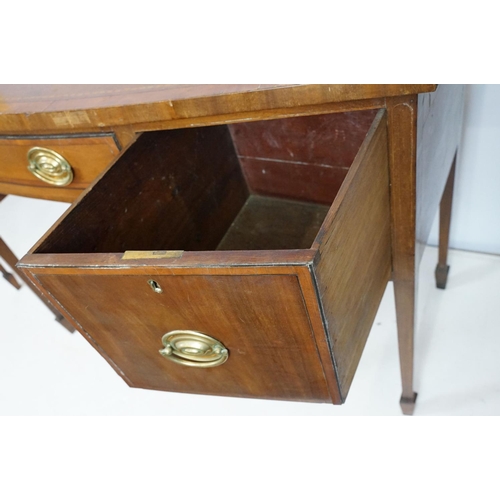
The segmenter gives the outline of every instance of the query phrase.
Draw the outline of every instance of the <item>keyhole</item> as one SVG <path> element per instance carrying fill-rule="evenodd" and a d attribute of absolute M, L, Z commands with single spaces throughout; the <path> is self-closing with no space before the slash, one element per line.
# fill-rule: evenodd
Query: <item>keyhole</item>
<path fill-rule="evenodd" d="M 160 285 L 154 280 L 148 280 L 148 283 L 153 291 L 156 293 L 163 293 L 163 291 Z"/>

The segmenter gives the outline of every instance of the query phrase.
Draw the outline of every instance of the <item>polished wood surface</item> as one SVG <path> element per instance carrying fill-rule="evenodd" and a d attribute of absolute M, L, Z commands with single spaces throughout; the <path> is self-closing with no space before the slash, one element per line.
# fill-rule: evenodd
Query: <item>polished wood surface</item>
<path fill-rule="evenodd" d="M 261 113 L 260 120 L 269 109 L 269 119 L 278 117 L 277 110 L 334 103 L 347 103 L 359 100 L 382 99 L 389 96 L 404 95 L 434 91 L 437 86 L 424 84 L 350 85 L 345 84 L 325 85 L 270 85 L 134 85 L 130 86 L 114 85 L 97 85 L 75 86 L 71 85 L 27 86 L 0 85 L 0 132 L 48 130 L 94 130 L 133 124 L 139 129 L 150 130 L 153 123 L 165 129 L 165 122 L 176 122 L 176 127 L 188 125 L 181 120 L 193 120 L 201 124 L 204 117 L 210 117 L 211 123 L 228 121 L 227 116 L 242 113 Z"/>
<path fill-rule="evenodd" d="M 416 150 L 417 96 L 392 98 L 388 103 L 389 163 L 391 190 L 392 262 L 392 275 L 394 286 L 399 353 L 402 382 L 402 395 L 400 403 L 404 413 L 408 414 L 412 413 L 416 399 L 413 382 L 416 284 L 416 176 Z"/>
<path fill-rule="evenodd" d="M 236 236 L 236 218 L 244 206 L 249 193 L 255 190 L 241 159 L 236 153 L 235 133 L 231 134 L 226 126 L 173 130 L 143 134 L 94 185 L 92 192 L 78 201 L 60 224 L 46 238 L 36 252 L 43 253 L 123 252 L 127 250 L 183 250 L 190 251 L 215 250 L 232 224 Z M 257 206 L 252 201 L 243 213 L 246 248 L 236 248 L 226 240 L 219 248 L 229 250 L 305 248 L 310 246 L 326 212 L 322 207 L 309 210 L 303 205 L 275 201 Z M 334 120 L 329 115 L 281 120 L 292 124 L 279 126 L 279 130 L 309 130 L 308 134 L 295 134 L 294 150 L 299 158 L 316 157 L 327 165 L 334 165 L 341 157 L 346 173 L 354 157 L 353 149 L 355 145 L 359 148 L 368 131 L 367 119 L 373 121 L 374 112 L 364 112 L 343 114 Z M 318 202 L 318 193 L 323 193 L 331 205 L 341 184 L 325 183 L 324 168 L 318 169 L 304 162 L 301 166 L 307 179 L 307 188 L 299 193 L 300 185 L 295 177 L 296 163 L 284 163 L 280 183 L 270 183 L 266 190 L 269 195 Z M 288 134 L 276 134 L 277 124 L 268 121 L 256 124 L 260 137 L 271 137 L 275 149 L 287 149 L 291 139 Z M 261 218 L 251 223 L 265 224 L 260 234 L 275 228 L 275 234 L 269 234 L 268 246 L 262 241 L 251 242 L 248 217 L 252 212 Z M 258 155 L 262 144 L 245 143 L 245 152 Z M 274 218 L 273 210 L 279 210 L 283 217 Z M 312 135 L 322 139 L 311 143 Z M 294 225 L 290 217 L 298 217 Z M 255 226 L 254 237 L 260 230 Z M 328 136 L 332 145 L 327 148 Z M 250 133 L 245 140 L 255 136 Z"/>
<path fill-rule="evenodd" d="M 74 201 L 119 154 L 119 146 L 113 134 L 102 134 L 93 136 L 72 136 L 58 137 L 36 136 L 0 136 L 0 192 L 24 196 L 68 202 Z M 61 155 L 68 161 L 72 168 L 74 176 L 73 181 L 67 186 L 53 186 L 39 179 L 28 170 L 27 152 L 34 147 L 42 147 L 52 150 Z"/>
<path fill-rule="evenodd" d="M 64 223 L 59 226 L 46 239 L 39 252 L 61 253 L 122 252 L 129 250 L 208 250 L 216 247 L 245 202 L 248 192 L 234 150 L 229 132 L 226 126 L 205 128 L 183 129 L 143 134 L 93 186 L 91 193 L 81 199 L 66 216 Z"/>
<path fill-rule="evenodd" d="M 235 153 L 228 145 L 229 132 L 226 126 L 184 130 L 145 134 L 99 179 L 60 221 L 44 240 L 21 265 L 60 306 L 85 335 L 101 347 L 101 351 L 130 384 L 158 388 L 159 374 L 149 370 L 144 361 L 128 364 L 130 355 L 109 347 L 101 337 L 118 342 L 119 331 L 128 330 L 122 341 L 131 346 L 137 333 L 136 321 L 121 310 L 112 290 L 121 280 L 133 283 L 127 293 L 138 292 L 138 306 L 149 315 L 175 314 L 160 310 L 157 304 L 150 310 L 140 302 L 151 294 L 146 281 L 153 278 L 164 288 L 165 276 L 184 277 L 193 287 L 179 294 L 174 313 L 186 319 L 177 326 L 165 320 L 162 328 L 200 330 L 230 344 L 231 340 L 224 329 L 222 338 L 216 334 L 215 326 L 222 313 L 221 305 L 233 309 L 248 307 L 259 319 L 252 320 L 254 326 L 271 338 L 277 321 L 289 328 L 288 310 L 285 306 L 274 312 L 276 319 L 269 319 L 264 309 L 250 298 L 256 292 L 247 277 L 268 277 L 268 286 L 257 292 L 271 305 L 282 275 L 293 275 L 298 287 L 289 297 L 300 292 L 300 303 L 304 305 L 309 329 L 300 328 L 305 350 L 316 352 L 330 400 L 339 404 L 346 396 L 390 272 L 386 120 L 380 110 L 367 134 L 342 187 L 331 207 L 277 198 L 250 196 L 223 238 L 218 226 L 210 227 L 215 239 L 222 239 L 216 252 L 211 238 L 205 238 L 201 229 L 196 232 L 196 219 L 204 220 L 212 210 L 230 213 L 235 205 L 226 208 L 224 191 L 218 192 L 219 205 L 204 204 L 201 212 L 197 210 L 201 194 L 192 195 L 193 184 L 187 175 L 193 170 L 203 186 L 211 187 L 210 172 L 218 173 L 221 188 L 231 179 L 244 179 L 236 175 L 232 158 Z M 250 382 L 233 377 L 237 387 L 214 378 L 209 388 L 183 378 L 181 385 L 164 385 L 172 390 L 213 393 L 220 384 L 221 394 L 307 400 L 326 400 L 317 395 L 310 382 L 304 392 L 283 391 L 281 378 L 300 376 L 289 365 L 296 356 L 285 352 L 279 358 L 286 366 L 273 368 L 274 377 L 281 377 L 272 390 L 249 393 Z M 173 257 L 137 252 L 132 259 L 102 253 L 136 249 L 140 238 L 155 249 L 187 250 Z M 234 297 L 223 298 L 217 283 L 227 283 L 221 290 L 247 289 L 248 297 L 237 306 L 228 304 Z M 182 247 L 182 234 L 172 241 L 163 232 L 170 230 L 175 235 L 179 226 L 190 236 L 198 234 L 197 246 Z M 144 169 L 144 180 L 159 179 L 163 170 L 170 174 L 168 187 L 146 188 L 140 175 Z M 114 222 L 123 209 L 118 199 L 128 202 L 139 197 L 140 212 L 129 205 L 120 225 Z M 196 323 L 198 304 L 212 311 L 210 325 Z M 104 196 L 111 189 L 120 194 L 112 204 L 118 212 L 105 212 L 108 201 Z M 83 306 L 85 292 L 95 297 L 95 308 Z M 178 213 L 171 206 L 172 200 L 182 200 L 183 211 Z M 310 174 L 314 182 L 321 184 L 322 177 L 313 168 Z M 170 283 L 167 294 L 177 296 L 177 287 Z M 318 378 L 313 369 L 301 383 Z M 179 225 L 186 213 L 190 214 L 189 225 Z M 261 376 L 268 378 L 270 369 L 261 366 Z M 264 266 L 257 257 L 271 261 L 272 267 Z M 160 199 L 163 207 L 158 214 L 149 207 L 158 207 Z M 170 151 L 175 161 L 163 163 Z M 241 330 L 240 324 L 232 321 L 233 329 Z M 339 390 L 337 372 L 343 376 Z M 138 369 L 144 377 L 136 382 Z M 165 218 L 169 223 L 157 231 Z M 206 253 L 213 255 L 208 266 Z M 332 138 L 339 130 L 330 128 Z M 92 212 L 100 214 L 98 224 Z M 315 122 L 321 131 L 322 119 Z M 115 321 L 110 318 L 114 314 L 121 316 Z M 135 193 L 149 193 L 142 198 Z M 302 369 L 307 365 L 299 359 Z"/>
<path fill-rule="evenodd" d="M 313 247 L 319 251 L 315 259 L 314 272 L 318 286 L 318 291 L 335 356 L 341 394 L 344 400 L 348 392 L 391 272 L 389 187 L 388 177 L 387 126 L 385 113 L 380 111 L 363 145 L 356 158 Z"/>
<path fill-rule="evenodd" d="M 271 123 L 279 118 L 320 117 L 330 114 L 385 109 L 387 113 L 387 130 L 389 173 L 392 276 L 394 282 L 403 391 L 401 402 L 404 413 L 412 413 L 416 397 L 413 385 L 413 350 L 415 319 L 416 278 L 422 249 L 446 184 L 451 163 L 459 142 L 463 104 L 463 86 L 443 86 L 437 87 L 433 85 L 357 85 L 177 86 L 144 86 L 90 86 L 79 88 L 67 86 L 40 88 L 35 93 L 27 87 L 15 90 L 0 85 L 0 134 L 44 134 L 101 132 L 114 133 L 121 144 L 133 143 L 141 132 L 231 124 L 238 159 L 241 165 L 248 156 L 254 164 L 242 173 L 251 193 L 272 183 L 272 176 L 261 177 L 264 162 L 273 167 L 277 182 L 267 195 L 300 198 L 287 187 L 281 194 L 279 177 L 291 179 L 290 186 L 307 185 L 308 178 L 299 167 L 280 170 L 290 157 L 259 156 L 257 149 L 249 154 L 240 153 L 234 131 L 260 127 L 264 122 Z M 39 253 L 46 243 L 42 241 L 23 260 L 22 266 L 38 285 L 37 276 L 85 274 L 127 275 L 140 276 L 148 269 L 161 269 L 164 274 L 214 276 L 242 273 L 257 276 L 264 271 L 274 276 L 286 269 L 298 279 L 310 326 L 331 399 L 337 402 L 343 401 L 364 343 L 364 329 L 355 340 L 345 336 L 346 345 L 352 341 L 352 356 L 343 359 L 341 342 L 338 350 L 327 333 L 334 323 L 326 322 L 324 304 L 318 300 L 318 278 L 312 271 L 318 249 L 242 251 L 187 251 L 180 257 L 162 260 L 148 255 L 149 248 L 132 262 L 123 258 L 123 249 L 110 244 L 104 253 L 78 253 L 78 244 L 68 253 Z M 333 176 L 324 184 L 312 182 L 303 199 L 329 203 L 342 194 L 342 179 Z M 355 220 L 357 208 L 352 206 L 350 216 L 346 212 L 345 220 Z M 324 185 L 332 186 L 314 200 L 310 193 L 320 193 Z M 44 251 L 50 252 L 58 246 L 54 238 Z M 347 166 L 340 166 L 337 172 L 349 178 Z M 342 261 L 344 248 L 340 246 L 334 249 Z M 318 159 L 305 160 L 312 171 Z M 66 224 L 64 216 L 51 232 L 59 232 L 58 226 Z M 359 297 L 349 302 L 350 307 L 366 299 Z M 55 307 L 62 311 L 66 310 L 52 297 Z M 330 210 L 340 210 L 335 200 Z M 376 292 L 367 303 L 375 303 Z M 327 163 L 328 167 L 339 167 L 337 163 Z M 140 234 L 139 229 L 133 227 L 131 233 Z M 251 174 L 257 176 L 254 184 Z"/>
<path fill-rule="evenodd" d="M 414 361 L 415 304 L 417 289 L 417 275 L 424 244 L 427 240 L 437 207 L 440 201 L 460 137 L 464 102 L 464 88 L 459 85 L 444 85 L 431 97 L 418 96 L 396 97 L 387 100 L 390 160 L 393 274 L 398 330 L 398 339 L 403 387 L 401 405 L 404 413 L 412 415 L 417 397 L 413 387 Z"/>
<path fill-rule="evenodd" d="M 225 84 L 221 85 L 171 84 L 101 84 L 89 85 L 71 84 L 65 85 L 30 84 L 26 85 L 0 85 L 0 94 L 2 98 L 1 114 L 32 112 L 30 113 L 61 111 L 110 107 L 121 107 L 129 105 L 155 103 L 163 101 L 174 101 L 244 93 L 276 88 L 294 86 L 292 85 L 260 84 Z"/>
<path fill-rule="evenodd" d="M 246 276 L 242 270 L 238 275 L 172 275 L 165 269 L 144 268 L 141 276 L 109 276 L 105 272 L 67 275 L 37 275 L 43 287 L 60 300 L 72 317 L 77 318 L 81 330 L 127 382 L 131 386 L 153 389 L 234 396 L 326 402 L 331 400 L 312 334 L 297 278 L 285 267 L 279 275 L 266 275 L 264 270 L 256 276 Z M 203 369 L 178 365 L 163 358 L 158 352 L 163 334 L 174 329 L 196 330 L 210 335 L 224 343 L 230 353 L 228 361 L 221 366 Z M 155 294 L 147 283 L 148 278 L 156 280 L 166 292 L 162 294 Z"/>

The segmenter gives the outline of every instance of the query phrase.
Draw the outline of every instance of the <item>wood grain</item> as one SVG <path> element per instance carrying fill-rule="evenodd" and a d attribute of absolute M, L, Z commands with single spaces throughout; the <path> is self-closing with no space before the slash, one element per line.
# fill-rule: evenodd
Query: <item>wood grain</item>
<path fill-rule="evenodd" d="M 7 113 L 0 116 L 0 130 L 46 131 L 68 130 L 72 131 L 111 130 L 120 125 L 122 137 L 133 141 L 138 131 L 234 123 L 243 130 L 249 122 L 261 120 L 271 123 L 275 118 L 327 114 L 333 112 L 387 108 L 388 159 L 390 170 L 391 210 L 385 215 L 392 225 L 392 253 L 400 355 L 403 384 L 402 407 L 407 414 L 413 410 L 416 397 L 413 387 L 413 339 L 415 318 L 416 274 L 421 253 L 420 243 L 425 241 L 445 184 L 452 158 L 458 142 L 463 101 L 460 87 L 440 86 L 435 96 L 415 95 L 435 90 L 435 86 L 297 86 L 246 89 L 244 94 L 221 88 L 177 89 L 171 100 L 160 100 L 157 95 L 147 102 L 133 96 L 120 108 L 109 108 L 109 95 L 78 99 L 80 109 L 72 109 L 68 99 L 59 110 L 35 113 L 27 117 Z M 23 267 L 43 280 L 55 274 L 77 280 L 82 275 L 93 277 L 108 275 L 114 279 L 124 275 L 139 278 L 154 270 L 158 276 L 213 278 L 244 275 L 254 277 L 264 274 L 275 277 L 288 272 L 299 279 L 299 286 L 327 389 L 332 400 L 339 402 L 346 396 L 370 326 L 388 276 L 387 255 L 391 256 L 391 249 L 381 250 L 387 243 L 387 226 L 381 226 L 385 192 L 376 200 L 371 199 L 370 190 L 381 193 L 381 149 L 379 141 L 373 152 L 378 159 L 370 168 L 377 170 L 375 175 L 355 176 L 352 167 L 331 208 L 331 218 L 327 219 L 312 250 L 212 251 L 186 251 L 180 258 L 165 262 L 145 258 L 131 262 L 121 261 L 125 244 L 116 246 L 112 243 L 102 248 L 114 253 L 33 254 L 23 259 Z M 253 170 L 257 173 L 267 165 L 276 171 L 276 177 L 297 176 L 296 186 L 307 179 L 299 179 L 299 166 L 291 168 L 288 157 L 273 157 L 267 152 L 263 159 L 255 153 L 248 155 L 254 162 Z M 317 182 L 320 174 L 313 174 L 313 195 L 306 193 L 304 199 L 333 199 L 340 183 L 320 195 L 322 184 Z M 377 234 L 372 226 L 364 227 L 362 213 L 369 220 L 375 219 L 382 229 Z M 363 194 L 354 204 L 346 186 L 354 186 Z M 354 222 L 364 229 L 338 237 Z M 332 219 L 339 218 L 346 224 L 329 225 Z M 288 291 L 295 290 L 294 286 L 285 285 Z M 380 140 L 381 129 L 377 129 L 376 137 Z M 70 251 L 79 252 L 77 243 Z M 167 93 L 174 89 L 154 90 Z M 245 155 L 240 154 L 240 162 L 244 163 Z M 340 390 L 337 385 L 336 372 L 339 376 Z M 365 241 L 358 252 L 356 245 Z M 319 265 L 324 273 L 323 278 L 318 271 Z M 321 257 L 313 261 L 316 251 Z M 273 194 L 280 194 L 274 186 Z"/>
<path fill-rule="evenodd" d="M 417 398 L 413 388 L 414 364 L 414 345 L 416 286 L 416 182 L 417 96 L 388 99 L 389 160 L 391 185 L 392 258 L 392 274 L 394 285 L 399 353 L 402 382 L 401 406 L 403 411 L 412 413 Z"/>
<path fill-rule="evenodd" d="M 412 414 L 416 400 L 416 394 L 413 387 L 414 363 L 415 308 L 417 291 L 417 274 L 424 247 L 440 200 L 459 139 L 462 121 L 463 103 L 463 86 L 440 85 L 436 94 L 429 96 L 396 97 L 387 99 L 390 160 L 393 273 L 398 331 L 398 339 L 403 391 L 401 403 L 404 414 Z"/>
<path fill-rule="evenodd" d="M 54 295 L 77 321 L 88 339 L 107 359 L 111 359 L 119 374 L 132 386 L 152 389 L 232 396 L 326 402 L 331 401 L 297 278 L 293 275 L 170 276 L 155 274 L 153 269 L 144 269 L 144 276 L 111 276 L 106 274 L 38 275 L 44 288 Z M 229 360 L 219 367 L 203 369 L 180 366 L 163 358 L 158 352 L 163 334 L 174 329 L 186 329 L 204 332 L 223 342 L 230 352 Z M 155 279 L 167 293 L 155 294 L 147 284 L 147 279 Z"/>
<path fill-rule="evenodd" d="M 385 112 L 380 110 L 326 219 L 313 247 L 318 250 L 313 269 L 326 326 L 334 355 L 342 399 L 346 398 L 374 319 L 390 276 L 391 264 L 390 253 L 390 216 L 388 174 L 387 129 Z"/>
<path fill-rule="evenodd" d="M 264 195 L 284 197 L 314 202 L 331 204 L 343 181 L 365 137 L 376 114 L 375 109 L 366 111 L 301 117 L 285 119 L 234 124 L 229 127 L 244 174 L 251 192 Z"/>
<path fill-rule="evenodd" d="M 237 217 L 232 203 L 229 208 L 235 219 L 217 251 L 204 252 L 188 250 L 171 258 L 123 260 L 119 254 L 100 253 L 128 249 L 138 244 L 133 223 L 137 212 L 156 221 L 150 230 L 155 236 L 146 243 L 155 246 L 160 238 L 169 238 L 159 231 L 160 218 L 146 206 L 156 192 L 169 193 L 162 187 L 146 187 L 144 183 L 158 177 L 159 169 L 153 171 L 155 163 L 169 155 L 168 170 L 183 176 L 192 168 L 185 165 L 185 158 L 196 158 L 195 169 L 199 177 L 200 158 L 208 158 L 201 171 L 216 171 L 222 185 L 235 175 L 235 150 L 225 146 L 230 134 L 224 127 L 183 130 L 142 135 L 136 142 L 59 223 L 33 254 L 24 258 L 21 265 L 53 297 L 54 303 L 73 317 L 73 321 L 130 384 L 145 387 L 208 393 L 220 384 L 222 394 L 318 401 L 342 402 L 346 395 L 389 275 L 390 249 L 383 244 L 389 240 L 388 194 L 386 124 L 381 110 L 367 135 L 345 182 L 331 208 L 300 202 L 251 196 Z M 269 313 L 261 307 L 261 300 L 266 302 L 276 316 L 271 322 L 273 329 L 280 323 L 283 339 L 293 320 L 310 357 L 314 351 L 316 367 L 306 374 L 312 357 L 306 363 L 296 354 L 274 352 L 266 356 L 279 357 L 283 372 L 269 376 L 269 368 L 259 367 L 264 377 L 290 377 L 286 383 L 281 378 L 265 391 L 231 373 L 232 382 L 213 379 L 210 388 L 196 384 L 207 383 L 206 379 L 195 381 L 183 379 L 166 386 L 160 384 L 156 364 L 165 361 L 140 351 L 142 340 L 137 338 L 139 307 L 152 323 L 166 314 L 185 318 L 177 327 L 170 323 L 164 328 L 197 329 L 211 334 L 213 327 L 204 323 L 189 326 L 186 318 L 203 305 L 213 322 L 227 309 L 229 313 L 247 307 L 266 324 Z M 165 305 L 165 310 L 157 304 L 143 305 L 142 298 L 151 296 L 146 279 L 155 279 L 163 287 L 166 282 L 171 295 L 185 302 Z M 107 217 L 113 222 L 123 211 L 120 199 L 129 200 L 144 190 L 148 193 L 131 217 L 117 235 L 110 234 L 117 226 L 103 224 Z M 107 234 L 93 233 L 95 212 L 109 203 L 110 185 L 121 196 L 110 204 L 120 212 L 102 215 L 102 226 L 107 228 Z M 196 184 L 182 181 L 178 193 L 185 207 L 198 203 L 201 195 L 181 188 Z M 127 293 L 138 293 L 137 306 L 120 305 L 121 289 L 115 297 L 113 290 L 120 284 Z M 121 348 L 139 342 L 139 355 L 148 358 L 143 362 Z M 170 220 L 163 231 L 176 227 L 175 210 L 169 209 Z M 220 291 L 210 292 L 205 283 L 224 283 Z M 93 242 L 87 249 L 82 234 L 74 236 L 79 226 L 85 229 L 85 238 Z M 319 397 L 316 381 L 321 370 L 324 393 Z M 305 316 L 300 319 L 292 304 L 301 302 Z M 244 313 L 231 322 L 234 331 L 245 317 Z M 256 290 L 252 283 L 265 278 L 266 285 Z M 282 276 L 288 273 L 293 276 L 293 288 Z M 205 176 L 195 185 L 210 186 Z M 209 146 L 193 145 L 193 136 Z M 336 317 L 338 330 L 332 330 L 332 314 Z M 335 127 L 327 127 L 329 137 L 335 137 Z M 197 217 L 206 216 L 206 209 L 193 212 Z M 258 340 L 264 344 L 276 336 L 267 332 L 268 340 Z M 137 365 L 143 366 L 147 372 L 137 374 Z M 354 265 L 345 266 L 346 258 L 353 259 Z M 61 247 L 73 237 L 73 246 Z M 301 387 L 300 391 L 288 389 L 295 384 Z M 95 241 L 109 240 L 97 248 Z M 251 298 L 258 293 L 258 305 Z M 287 305 L 277 307 L 276 299 Z M 101 339 L 102 326 L 107 334 Z M 191 235 L 192 227 L 188 225 L 186 231 Z M 346 294 L 346 282 L 352 283 Z M 343 376 L 340 384 L 336 372 Z M 238 305 L 228 304 L 237 299 Z M 128 180 L 129 171 L 135 174 Z"/>
<path fill-rule="evenodd" d="M 113 134 L 94 136 L 81 136 L 63 137 L 33 136 L 28 137 L 16 136 L 0 136 L 0 191 L 9 194 L 70 202 L 74 201 L 119 154 L 118 145 Z M 51 149 L 63 156 L 73 168 L 74 178 L 70 185 L 63 187 L 54 187 L 35 177 L 27 168 L 28 163 L 27 154 L 32 147 L 41 147 Z"/>
<path fill-rule="evenodd" d="M 63 220 L 48 236 L 37 252 L 45 253 L 68 253 L 123 252 L 127 250 L 214 250 L 247 199 L 247 192 L 227 127 L 221 127 L 186 129 L 143 134 L 127 151 L 65 216 Z"/>
<path fill-rule="evenodd" d="M 304 205 L 278 201 L 255 204 L 256 197 L 249 201 L 239 220 L 233 221 L 242 207 L 247 194 L 227 129 L 219 127 L 176 130 L 143 134 L 72 210 L 38 249 L 42 253 L 58 253 L 123 252 L 127 250 L 214 250 L 217 246 L 221 250 L 287 249 L 309 248 L 326 212 L 323 208 L 306 209 Z M 332 116 L 285 119 L 281 125 L 271 122 L 256 123 L 259 137 L 271 137 L 273 148 L 302 160 L 329 164 L 344 163 L 347 170 L 374 117 L 373 110 Z M 333 201 L 340 185 L 326 184 L 322 170 L 314 169 L 304 170 L 308 186 L 306 198 L 303 188 L 291 174 L 293 170 L 282 172 L 279 189 L 267 189 L 275 195 L 317 201 L 318 193 L 325 193 L 325 200 Z M 232 140 L 244 140 L 239 152 L 250 153 L 252 141 L 245 127 L 232 130 Z M 256 141 L 254 153 L 272 156 L 278 154 Z M 229 227 L 233 227 L 232 236 L 219 243 Z"/>
<path fill-rule="evenodd" d="M 249 197 L 242 209 L 217 247 L 218 250 L 269 250 L 292 249 L 305 249 L 310 248 L 328 211 L 328 206 L 253 195 Z"/>
<path fill-rule="evenodd" d="M 359 100 L 382 99 L 388 96 L 406 95 L 435 90 L 436 85 L 392 85 L 357 85 L 341 84 L 319 85 L 164 85 L 152 86 L 95 85 L 81 86 L 53 85 L 47 87 L 0 85 L 0 131 L 9 132 L 22 131 L 93 130 L 133 124 L 141 130 L 142 124 L 162 123 L 164 129 L 167 122 L 178 122 L 176 127 L 189 125 L 181 120 L 193 120 L 199 124 L 209 116 L 214 124 L 219 116 L 227 123 L 226 115 L 262 113 L 272 109 L 276 118 L 276 110 L 335 103 L 346 103 Z"/>
<path fill-rule="evenodd" d="M 1 114 L 6 114 L 12 111 L 17 113 L 30 112 L 45 112 L 99 108 L 110 106 L 124 106 L 136 104 L 146 104 L 164 101 L 173 101 L 230 94 L 253 92 L 261 90 L 278 88 L 284 86 L 273 84 L 225 84 L 221 85 L 171 84 L 96 84 L 92 85 L 76 84 L 59 85 L 51 84 L 8 85 L 0 85 L 0 94 L 2 98 Z"/>
<path fill-rule="evenodd" d="M 314 260 L 315 251 L 309 250 L 231 251 L 195 252 L 183 252 L 181 257 L 164 259 L 147 259 L 148 252 L 144 252 L 144 257 L 133 260 L 123 258 L 125 253 L 85 254 L 80 253 L 68 254 L 47 254 L 37 253 L 37 246 L 21 259 L 21 266 L 36 269 L 38 273 L 50 273 L 53 267 L 63 267 L 69 273 L 73 267 L 85 268 L 89 270 L 98 268 L 115 269 L 118 274 L 125 270 L 129 273 L 140 272 L 141 268 L 149 266 L 175 268 L 176 272 L 193 273 L 193 269 L 200 273 L 218 273 L 217 266 L 223 264 L 229 268 L 241 266 L 274 266 L 266 271 L 269 275 L 274 267 L 278 273 L 281 266 L 306 265 Z"/>

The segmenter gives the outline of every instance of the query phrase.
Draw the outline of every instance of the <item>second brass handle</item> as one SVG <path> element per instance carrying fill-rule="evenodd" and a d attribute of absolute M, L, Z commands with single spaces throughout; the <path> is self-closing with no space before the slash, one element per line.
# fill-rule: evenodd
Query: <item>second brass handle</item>
<path fill-rule="evenodd" d="M 71 166 L 65 158 L 55 151 L 46 148 L 38 147 L 34 147 L 29 150 L 27 155 L 28 161 L 28 170 L 39 179 L 49 184 L 56 186 L 68 186 L 73 180 L 73 171 Z"/>

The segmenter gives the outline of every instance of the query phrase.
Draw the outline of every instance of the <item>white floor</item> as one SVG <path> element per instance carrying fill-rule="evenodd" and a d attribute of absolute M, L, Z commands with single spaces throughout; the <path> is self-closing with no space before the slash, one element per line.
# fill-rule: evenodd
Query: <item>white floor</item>
<path fill-rule="evenodd" d="M 346 404 L 340 407 L 324 405 L 199 396 L 130 389 L 79 333 L 70 334 L 54 320 L 51 314 L 25 285 L 19 292 L 0 279 L 0 415 L 384 415 L 399 415 L 400 384 L 392 284 L 388 287 L 372 330 Z M 433 274 L 437 253 L 436 248 L 428 247 L 421 268 L 418 323 L 416 342 L 416 389 L 419 394 L 415 415 L 500 415 L 500 256 L 451 251 L 450 258 L 451 269 L 446 292 L 434 287 Z M 0 235 L 19 256 L 23 255 L 63 212 L 68 205 L 9 196 L 0 205 Z"/>

